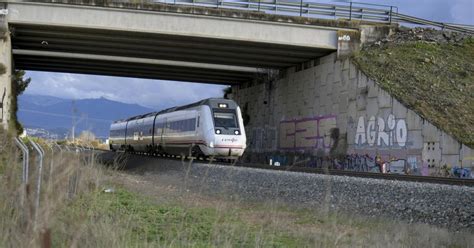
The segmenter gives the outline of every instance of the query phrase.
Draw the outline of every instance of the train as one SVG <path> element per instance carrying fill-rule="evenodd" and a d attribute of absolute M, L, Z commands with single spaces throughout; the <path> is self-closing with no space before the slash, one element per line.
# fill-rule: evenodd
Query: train
<path fill-rule="evenodd" d="M 172 155 L 202 157 L 209 157 L 229 159 L 236 159 L 243 155 L 246 148 L 246 135 L 240 108 L 232 99 L 210 98 L 190 104 L 171 108 L 156 112 L 131 117 L 126 119 L 114 121 L 110 127 L 109 143 L 111 151 L 119 151 L 138 152 L 150 154 Z"/>

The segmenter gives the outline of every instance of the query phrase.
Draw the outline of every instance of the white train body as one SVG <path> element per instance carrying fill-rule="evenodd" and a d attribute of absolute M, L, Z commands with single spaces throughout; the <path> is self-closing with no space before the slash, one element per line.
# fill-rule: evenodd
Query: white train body
<path fill-rule="evenodd" d="M 155 113 L 148 114 L 114 122 L 111 126 L 110 137 L 110 150 L 128 150 L 140 152 L 180 155 L 198 155 L 231 158 L 240 157 L 246 149 L 246 136 L 240 109 L 234 101 L 226 99 L 207 99 L 196 103 L 180 107 L 176 107 Z"/>

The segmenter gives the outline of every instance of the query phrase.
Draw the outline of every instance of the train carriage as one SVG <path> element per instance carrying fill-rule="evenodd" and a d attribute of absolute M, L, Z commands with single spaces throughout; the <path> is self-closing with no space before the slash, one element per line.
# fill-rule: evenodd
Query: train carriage
<path fill-rule="evenodd" d="M 110 150 L 122 150 L 179 155 L 198 155 L 231 158 L 241 157 L 246 147 L 246 137 L 240 108 L 233 100 L 212 98 L 187 105 L 168 109 L 161 111 L 117 121 L 111 125 L 110 134 Z"/>

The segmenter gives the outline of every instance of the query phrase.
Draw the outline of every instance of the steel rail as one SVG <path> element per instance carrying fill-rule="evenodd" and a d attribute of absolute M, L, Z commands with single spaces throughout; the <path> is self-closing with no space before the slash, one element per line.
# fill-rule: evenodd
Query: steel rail
<path fill-rule="evenodd" d="M 448 178 L 443 177 L 423 176 L 410 175 L 392 174 L 387 174 L 368 172 L 362 172 L 345 170 L 329 169 L 316 168 L 295 166 L 274 166 L 258 164 L 247 164 L 245 163 L 241 164 L 237 163 L 236 165 L 238 166 L 261 169 L 266 169 L 282 171 L 298 172 L 314 174 L 323 174 L 341 176 L 357 177 L 379 179 L 389 180 L 404 181 L 408 181 L 424 183 L 432 183 L 439 184 L 456 185 L 474 187 L 474 179 Z"/>

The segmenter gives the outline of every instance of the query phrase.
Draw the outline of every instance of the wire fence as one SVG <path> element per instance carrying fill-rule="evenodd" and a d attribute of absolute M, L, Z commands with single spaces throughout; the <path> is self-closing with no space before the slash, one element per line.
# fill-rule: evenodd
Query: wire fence
<path fill-rule="evenodd" d="M 29 226 L 30 220 L 34 231 L 41 227 L 41 210 L 44 209 L 43 204 L 48 204 L 47 194 L 58 193 L 62 191 L 66 199 L 73 200 L 78 193 L 78 188 L 80 187 L 81 167 L 55 165 L 55 161 L 64 165 L 63 156 L 66 157 L 76 156 L 81 160 L 83 165 L 94 166 L 95 154 L 93 148 L 88 148 L 81 146 L 76 146 L 72 147 L 59 145 L 53 142 L 48 142 L 40 144 L 32 139 L 21 139 L 17 137 L 13 139 L 15 144 L 21 151 L 21 160 L 22 164 L 21 177 L 21 184 L 19 198 L 20 214 L 24 226 Z M 62 181 L 66 177 L 65 187 L 59 187 L 58 181 Z M 47 183 L 46 188 L 43 187 L 43 182 Z"/>

